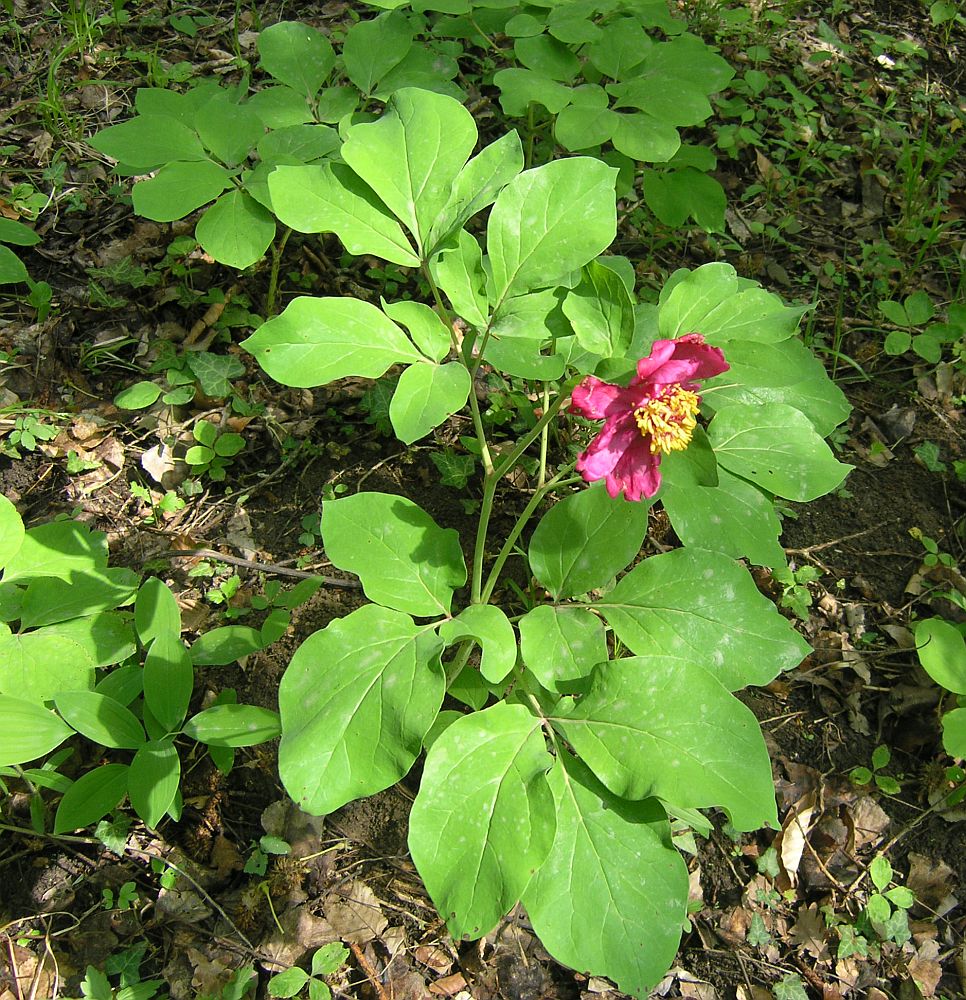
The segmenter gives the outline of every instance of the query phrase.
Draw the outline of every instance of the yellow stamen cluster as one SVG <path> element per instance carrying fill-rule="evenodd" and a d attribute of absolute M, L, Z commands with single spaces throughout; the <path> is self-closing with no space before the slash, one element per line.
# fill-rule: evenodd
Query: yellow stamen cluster
<path fill-rule="evenodd" d="M 686 448 L 690 441 L 695 427 L 699 401 L 698 395 L 675 384 L 666 387 L 662 394 L 647 401 L 634 411 L 634 419 L 643 436 L 651 435 L 650 450 L 652 454 L 662 453 L 666 454 Z"/>

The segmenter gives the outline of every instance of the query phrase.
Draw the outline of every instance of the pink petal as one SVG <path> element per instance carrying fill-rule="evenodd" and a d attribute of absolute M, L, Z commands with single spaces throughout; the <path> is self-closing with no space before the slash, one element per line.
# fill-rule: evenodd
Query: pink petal
<path fill-rule="evenodd" d="M 632 447 L 635 441 L 643 440 L 630 411 L 622 417 L 609 419 L 585 451 L 581 453 L 576 462 L 576 468 L 587 482 L 599 480 L 609 475 L 628 449 Z"/>
<path fill-rule="evenodd" d="M 694 333 L 672 340 L 659 340 L 654 343 L 649 357 L 641 360 L 638 364 L 637 382 L 644 381 L 656 385 L 665 385 L 677 383 L 684 385 L 696 379 L 706 379 L 727 371 L 729 367 L 721 350 L 706 344 L 701 334 Z"/>
<path fill-rule="evenodd" d="M 644 498 L 650 498 L 658 492 L 661 482 L 659 467 L 661 454 L 652 454 L 649 445 L 651 440 L 638 434 L 637 438 L 620 458 L 611 475 L 607 476 L 607 488 L 611 496 L 616 496 L 622 489 L 627 500 L 636 502 Z"/>
<path fill-rule="evenodd" d="M 605 419 L 633 409 L 638 405 L 637 396 L 633 389 L 605 382 L 591 375 L 584 378 L 573 390 L 571 403 L 568 409 L 589 419 Z"/>

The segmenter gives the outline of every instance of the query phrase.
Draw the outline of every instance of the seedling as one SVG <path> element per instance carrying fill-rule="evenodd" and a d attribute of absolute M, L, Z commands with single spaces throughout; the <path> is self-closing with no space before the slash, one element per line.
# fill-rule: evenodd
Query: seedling
<path fill-rule="evenodd" d="M 215 482 L 223 481 L 226 476 L 226 470 L 231 464 L 231 459 L 245 448 L 245 440 L 241 435 L 233 432 L 220 433 L 215 425 L 204 419 L 195 422 L 192 432 L 198 444 L 189 448 L 185 455 L 185 461 L 188 465 L 193 476 L 200 478 L 205 475 Z"/>
<path fill-rule="evenodd" d="M 349 956 L 348 950 L 339 943 L 331 943 L 316 950 L 312 957 L 310 974 L 297 967 L 293 967 L 273 976 L 268 982 L 268 994 L 273 997 L 285 998 L 298 996 L 307 987 L 309 1000 L 331 1000 L 331 991 L 323 977 L 335 974 Z"/>
<path fill-rule="evenodd" d="M 855 767 L 850 773 L 850 778 L 856 785 L 865 786 L 874 781 L 875 785 L 884 793 L 890 795 L 897 795 L 901 790 L 901 785 L 896 779 L 888 775 L 880 773 L 891 762 L 891 750 L 884 744 L 875 748 L 871 760 L 872 768 L 861 766 Z"/>

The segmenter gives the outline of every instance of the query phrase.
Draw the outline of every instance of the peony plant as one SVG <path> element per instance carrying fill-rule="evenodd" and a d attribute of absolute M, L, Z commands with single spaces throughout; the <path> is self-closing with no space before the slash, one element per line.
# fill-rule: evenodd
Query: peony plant
<path fill-rule="evenodd" d="M 757 588 L 746 565 L 784 567 L 776 500 L 808 501 L 837 487 L 848 473 L 823 440 L 848 414 L 848 403 L 795 334 L 802 313 L 720 263 L 673 273 L 655 304 L 635 301 L 633 264 L 605 253 L 616 235 L 615 170 L 595 158 L 575 157 L 524 170 L 519 138 L 511 132 L 478 151 L 474 119 L 457 101 L 439 94 L 404 88 L 394 94 L 379 119 L 347 128 L 339 163 L 279 166 L 267 177 L 273 205 L 283 223 L 302 234 L 336 233 L 348 249 L 421 270 L 432 302 L 299 297 L 243 343 L 270 376 L 289 386 L 316 386 L 341 378 L 399 372 L 388 413 L 395 433 L 406 444 L 426 437 L 455 414 L 467 412 L 479 461 L 479 519 L 474 539 L 462 539 L 407 497 L 370 491 L 324 502 L 320 530 L 332 564 L 359 577 L 369 602 L 309 636 L 294 654 L 280 686 L 280 774 L 292 798 L 310 814 L 327 814 L 398 782 L 426 755 L 410 819 L 409 846 L 425 886 L 455 938 L 485 936 L 519 903 L 550 953 L 580 972 L 610 976 L 626 992 L 644 995 L 672 962 L 687 916 L 688 870 L 672 839 L 672 819 L 707 833 L 718 809 L 740 832 L 778 823 L 771 769 L 759 725 L 733 692 L 797 667 L 809 647 Z M 527 433 L 496 448 L 480 405 L 489 371 L 527 383 L 533 408 Z M 643 550 L 652 505 L 661 502 L 682 546 L 652 555 Z M 494 532 L 493 512 L 526 497 L 509 531 Z M 524 492 L 507 479 L 526 459 L 532 476 Z"/>

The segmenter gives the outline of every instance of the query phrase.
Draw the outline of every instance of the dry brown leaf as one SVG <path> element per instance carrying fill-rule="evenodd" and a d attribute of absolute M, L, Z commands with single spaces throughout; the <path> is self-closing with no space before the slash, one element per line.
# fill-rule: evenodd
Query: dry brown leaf
<path fill-rule="evenodd" d="M 796 922 L 791 931 L 791 938 L 796 947 L 803 949 L 809 953 L 816 961 L 828 961 L 830 956 L 827 945 L 827 929 L 823 916 L 819 913 L 818 904 L 814 903 L 799 909 Z"/>
<path fill-rule="evenodd" d="M 954 870 L 942 860 L 935 860 L 916 853 L 909 852 L 910 871 L 905 885 L 914 893 L 918 903 L 941 916 L 948 912 L 958 902 L 952 892 L 956 877 Z"/>
<path fill-rule="evenodd" d="M 342 939 L 350 943 L 365 944 L 375 939 L 385 930 L 388 922 L 382 911 L 380 901 L 369 887 L 359 880 L 353 880 L 344 891 L 329 893 L 322 908 L 326 918 Z"/>
<path fill-rule="evenodd" d="M 915 956 L 909 960 L 907 967 L 909 973 L 916 982 L 924 997 L 930 997 L 934 995 L 942 975 L 942 970 L 938 961 L 939 951 L 939 944 L 935 941 L 926 941 L 918 949 Z"/>
<path fill-rule="evenodd" d="M 783 822 L 781 830 L 775 839 L 775 846 L 791 887 L 797 883 L 797 874 L 808 835 L 815 821 L 817 797 L 814 792 L 804 796 L 788 814 Z"/>
<path fill-rule="evenodd" d="M 462 973 L 455 973 L 430 984 L 428 988 L 430 992 L 436 995 L 449 997 L 455 995 L 468 986 Z"/>
<path fill-rule="evenodd" d="M 686 982 L 682 981 L 679 985 L 680 992 L 682 997 L 693 997 L 697 1000 L 717 1000 L 718 994 L 714 987 L 707 983 L 701 982 Z"/>
<path fill-rule="evenodd" d="M 856 849 L 879 843 L 890 822 L 890 818 L 872 797 L 867 795 L 858 798 L 850 811 L 854 828 Z"/>
<path fill-rule="evenodd" d="M 425 945 L 420 945 L 415 950 L 415 956 L 418 961 L 439 973 L 447 972 L 453 966 L 453 958 L 443 950 L 437 947 Z"/>
<path fill-rule="evenodd" d="M 210 864 L 216 871 L 219 878 L 225 878 L 233 871 L 241 871 L 244 867 L 244 860 L 234 843 L 220 833 L 215 837 L 210 856 Z"/>
<path fill-rule="evenodd" d="M 742 907 L 736 906 L 724 912 L 719 922 L 717 930 L 722 939 L 728 943 L 736 946 L 744 944 L 751 921 L 751 914 Z"/>

